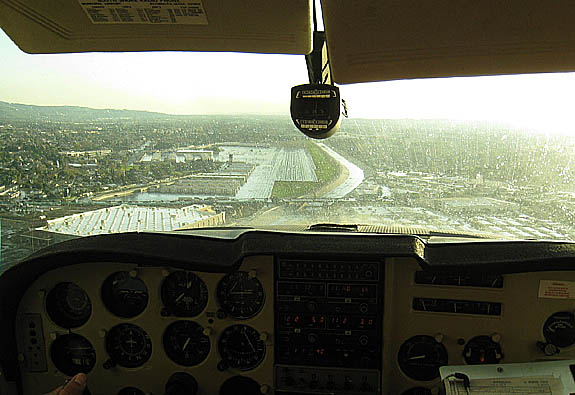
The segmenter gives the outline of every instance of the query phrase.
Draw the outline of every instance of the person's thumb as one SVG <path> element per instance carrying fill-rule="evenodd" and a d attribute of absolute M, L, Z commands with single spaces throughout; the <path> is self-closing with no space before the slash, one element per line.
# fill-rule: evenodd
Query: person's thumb
<path fill-rule="evenodd" d="M 85 388 L 86 388 L 87 378 L 84 373 L 79 373 L 72 378 L 63 388 L 59 395 L 82 395 Z"/>

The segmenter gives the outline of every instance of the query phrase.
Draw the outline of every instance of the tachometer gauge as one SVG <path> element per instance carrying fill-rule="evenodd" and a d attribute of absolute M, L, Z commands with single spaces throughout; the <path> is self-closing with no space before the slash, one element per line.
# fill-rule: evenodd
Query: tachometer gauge
<path fill-rule="evenodd" d="M 192 321 L 176 321 L 168 326 L 164 333 L 163 338 L 164 349 L 169 358 L 178 364 L 184 366 L 194 366 L 204 361 L 210 352 L 210 341 L 209 337 L 203 334 L 203 328 L 198 324 Z"/>
<path fill-rule="evenodd" d="M 109 311 L 118 316 L 125 318 L 135 317 L 144 311 L 148 302 L 148 291 L 145 283 L 137 277 L 132 277 L 127 271 L 119 271 L 109 276 L 104 282 L 101 290 L 103 303 Z"/>
<path fill-rule="evenodd" d="M 57 284 L 48 294 L 46 300 L 46 309 L 48 314 L 54 323 L 64 328 L 76 328 L 81 326 L 87 322 L 90 317 L 92 310 L 92 305 L 88 294 L 81 288 L 75 284 L 70 282 L 62 282 Z"/>
<path fill-rule="evenodd" d="M 89 340 L 82 336 L 77 334 L 67 334 L 58 337 L 52 344 L 50 352 L 52 360 L 57 369 L 68 376 L 72 376 L 78 373 L 89 373 L 93 368 L 96 361 L 96 353 L 92 345 Z"/>
<path fill-rule="evenodd" d="M 257 315 L 264 305 L 264 291 L 261 282 L 255 277 L 250 277 L 247 271 L 237 271 L 229 274 L 222 278 L 217 287 L 217 297 L 221 307 L 226 313 L 235 318 L 242 319 L 246 319 Z"/>
<path fill-rule="evenodd" d="M 547 342 L 559 347 L 568 347 L 575 344 L 575 315 L 571 312 L 558 312 L 551 315 L 546 321 L 543 328 L 543 333 Z"/>
<path fill-rule="evenodd" d="M 113 362 L 118 365 L 129 368 L 133 368 L 141 366 L 151 357 L 152 349 L 152 343 L 148 334 L 141 328 L 135 325 L 126 323 L 120 324 L 112 328 L 108 333 L 106 337 L 106 349 Z"/>
<path fill-rule="evenodd" d="M 203 281 L 192 272 L 184 271 L 176 271 L 167 276 L 162 284 L 161 291 L 161 297 L 167 311 L 168 315 L 174 315 L 182 317 L 191 317 L 196 316 L 202 312 L 206 306 L 208 301 L 208 293 L 206 285 Z"/>
<path fill-rule="evenodd" d="M 415 380 L 424 381 L 432 380 L 439 377 L 439 367 L 448 364 L 448 357 L 447 352 L 444 346 L 436 341 L 433 337 L 425 335 L 416 335 L 405 341 L 401 346 L 398 353 L 398 362 L 401 369 L 407 376 Z"/>
<path fill-rule="evenodd" d="M 237 324 L 228 327 L 222 333 L 218 345 L 219 352 L 224 363 L 229 367 L 241 370 L 249 370 L 254 368 L 262 362 L 266 352 L 266 344 L 260 339 L 260 335 L 258 331 L 251 327 L 246 325 Z"/>

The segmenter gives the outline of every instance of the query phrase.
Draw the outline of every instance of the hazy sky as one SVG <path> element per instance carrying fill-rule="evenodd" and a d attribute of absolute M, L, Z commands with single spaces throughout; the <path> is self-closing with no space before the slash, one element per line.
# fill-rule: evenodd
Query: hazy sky
<path fill-rule="evenodd" d="M 182 114 L 249 113 L 270 114 L 289 114 L 290 87 L 307 82 L 304 56 L 224 53 L 102 53 L 47 55 L 30 55 L 22 53 L 0 29 L 0 101 L 42 105 L 75 105 L 99 108 L 124 108 Z M 350 116 L 373 118 L 430 118 L 484 120 L 502 121 L 552 132 L 575 134 L 572 95 L 575 90 L 575 73 L 416 80 L 372 83 L 340 86 L 341 92 L 348 105 Z"/>

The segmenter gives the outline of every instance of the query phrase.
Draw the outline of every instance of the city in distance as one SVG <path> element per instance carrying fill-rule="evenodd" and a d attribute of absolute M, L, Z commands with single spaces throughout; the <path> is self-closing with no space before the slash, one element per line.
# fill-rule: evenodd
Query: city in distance
<path fill-rule="evenodd" d="M 98 110 L 79 107 L 44 107 L 0 102 L 0 223 L 2 231 L 2 263 L 15 262 L 39 248 L 67 238 L 128 231 L 163 231 L 198 227 L 243 225 L 261 227 L 323 223 L 364 224 L 512 239 L 575 239 L 574 141 L 574 137 L 531 132 L 496 123 L 437 120 L 391 120 L 345 119 L 339 132 L 330 139 L 315 142 L 299 134 L 288 117 L 268 116 L 185 116 L 126 110 Z"/>

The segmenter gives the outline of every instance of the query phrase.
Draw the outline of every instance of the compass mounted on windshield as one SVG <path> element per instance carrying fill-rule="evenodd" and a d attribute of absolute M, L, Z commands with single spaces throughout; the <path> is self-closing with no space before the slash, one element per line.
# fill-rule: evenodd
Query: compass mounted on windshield
<path fill-rule="evenodd" d="M 310 83 L 296 86 L 291 89 L 291 95 L 290 114 L 295 126 L 308 137 L 322 139 L 332 136 L 337 130 L 341 123 L 341 103 L 344 103 L 344 115 L 346 115 L 345 103 L 341 98 L 339 88 L 333 85 L 325 36 L 325 32 L 314 29 L 313 40 L 313 51 L 306 58 L 309 79 Z"/>

